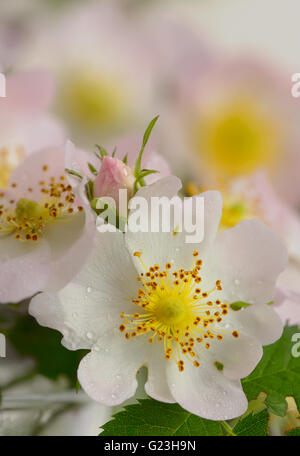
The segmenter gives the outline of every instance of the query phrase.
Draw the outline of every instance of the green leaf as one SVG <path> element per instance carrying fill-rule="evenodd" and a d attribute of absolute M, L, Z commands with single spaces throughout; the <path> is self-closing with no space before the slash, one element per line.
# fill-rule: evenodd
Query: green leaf
<path fill-rule="evenodd" d="M 105 148 L 100 145 L 97 144 L 95 145 L 100 153 L 100 155 L 101 156 L 97 155 L 99 159 L 103 159 L 104 157 L 109 155 Z"/>
<path fill-rule="evenodd" d="M 230 308 L 235 311 L 238 311 L 242 309 L 243 308 L 245 308 L 251 306 L 251 304 L 240 301 L 236 301 L 236 302 L 230 304 Z"/>
<path fill-rule="evenodd" d="M 77 371 L 78 365 L 82 357 L 86 354 L 86 350 L 70 351 L 61 345 L 61 335 L 59 332 L 39 325 L 34 318 L 28 315 L 17 314 L 14 325 L 6 331 L 6 337 L 21 356 L 28 356 L 34 358 L 37 364 L 36 370 L 41 374 L 51 379 L 55 380 L 61 375 L 67 376 L 71 384 L 75 386 L 77 379 Z"/>
<path fill-rule="evenodd" d="M 136 159 L 134 174 L 137 179 L 141 169 L 141 162 L 144 150 L 147 143 L 149 139 L 151 133 L 159 117 L 160 116 L 156 116 L 156 117 L 152 119 L 147 128 L 144 134 L 143 139 L 142 146 L 139 153 L 137 160 Z"/>
<path fill-rule="evenodd" d="M 123 159 L 123 162 L 126 166 L 128 163 L 128 154 L 126 154 Z"/>
<path fill-rule="evenodd" d="M 264 347 L 264 353 L 260 362 L 252 373 L 246 378 L 242 382 L 245 393 L 249 401 L 255 399 L 261 391 L 267 394 L 266 403 L 274 414 L 281 416 L 285 415 L 287 408 L 287 403 L 285 399 L 288 395 L 294 397 L 298 408 L 300 407 L 300 364 L 299 359 L 292 356 L 292 335 L 299 332 L 298 326 L 285 326 L 282 337 L 274 344 Z"/>
<path fill-rule="evenodd" d="M 233 429 L 233 433 L 237 436 L 267 436 L 268 434 L 269 412 L 265 409 L 260 412 L 255 414 L 252 413 L 243 418 L 235 425 Z"/>
<path fill-rule="evenodd" d="M 98 175 L 98 173 L 94 166 L 90 163 L 88 163 L 88 166 L 92 174 L 96 176 Z"/>
<path fill-rule="evenodd" d="M 289 436 L 300 436 L 300 427 L 298 427 L 296 428 L 291 430 L 285 433 L 287 434 L 284 435 Z"/>
<path fill-rule="evenodd" d="M 73 175 L 77 177 L 78 177 L 81 181 L 82 177 L 80 174 L 73 170 L 66 168 L 65 167 L 65 172 L 71 175 Z"/>
<path fill-rule="evenodd" d="M 152 170 L 144 169 L 142 170 L 141 170 L 138 176 L 138 179 L 143 178 L 151 174 L 159 172 L 156 170 Z"/>
<path fill-rule="evenodd" d="M 85 186 L 86 194 L 89 201 L 91 201 L 93 199 L 94 193 L 94 184 L 90 179 Z"/>
<path fill-rule="evenodd" d="M 126 406 L 124 411 L 117 413 L 111 421 L 102 426 L 104 430 L 100 436 L 220 436 L 224 434 L 221 424 L 219 422 L 207 420 L 196 416 L 184 410 L 177 404 L 169 404 L 163 403 L 150 399 L 138 400 L 139 404 L 130 405 Z"/>
<path fill-rule="evenodd" d="M 151 133 L 159 117 L 159 115 L 158 115 L 152 119 L 149 124 L 144 134 L 143 138 L 143 142 L 142 146 L 145 147 L 149 139 Z"/>

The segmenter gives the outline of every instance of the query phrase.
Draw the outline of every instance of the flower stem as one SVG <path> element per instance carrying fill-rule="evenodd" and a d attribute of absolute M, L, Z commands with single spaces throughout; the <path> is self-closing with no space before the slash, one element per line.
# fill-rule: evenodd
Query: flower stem
<path fill-rule="evenodd" d="M 220 421 L 220 422 L 223 427 L 227 432 L 230 436 L 236 436 L 236 435 L 233 431 L 230 425 L 225 421 Z"/>
<path fill-rule="evenodd" d="M 1 409 L 30 408 L 36 408 L 47 407 L 54 404 L 84 404 L 89 402 L 90 400 L 86 394 L 80 393 L 76 393 L 72 390 L 67 391 L 63 391 L 54 393 L 42 394 L 29 394 L 21 396 L 17 396 L 14 394 L 10 394 L 6 393 L 2 399 Z"/>
<path fill-rule="evenodd" d="M 19 384 L 20 383 L 25 382 L 28 380 L 32 379 L 37 373 L 36 369 L 35 369 L 27 371 L 25 374 L 23 374 L 15 378 L 14 378 L 5 384 L 1 386 L 1 390 L 4 391 Z"/>

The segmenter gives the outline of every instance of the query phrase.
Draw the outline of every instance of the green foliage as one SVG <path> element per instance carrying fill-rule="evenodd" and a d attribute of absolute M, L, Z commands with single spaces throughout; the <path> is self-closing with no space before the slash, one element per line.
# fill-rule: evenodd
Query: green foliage
<path fill-rule="evenodd" d="M 90 170 L 93 175 L 97 176 L 98 173 L 94 166 L 90 163 L 88 163 L 88 166 Z"/>
<path fill-rule="evenodd" d="M 112 420 L 103 426 L 103 431 L 100 436 L 210 436 L 217 436 L 224 435 L 222 426 L 219 422 L 207 420 L 198 417 L 184 410 L 177 404 L 169 404 L 163 403 L 150 399 L 145 399 L 137 401 L 140 403 L 126 406 L 124 410 L 116 414 Z"/>
<path fill-rule="evenodd" d="M 287 432 L 286 435 L 287 436 L 300 436 L 300 428 L 298 427 L 292 430 Z"/>
<path fill-rule="evenodd" d="M 237 436 L 267 436 L 268 434 L 269 412 L 265 409 L 255 414 L 251 413 L 244 418 L 240 419 L 233 429 L 233 433 Z"/>
<path fill-rule="evenodd" d="M 148 141 L 152 131 L 159 117 L 160 116 L 157 116 L 151 120 L 144 134 L 143 139 L 142 145 L 138 155 L 138 157 L 135 164 L 134 173 L 135 178 L 136 178 L 134 186 L 134 193 L 138 190 L 139 186 L 145 186 L 145 184 L 144 177 L 157 171 L 153 170 L 141 169 L 142 159 L 143 154 Z"/>
<path fill-rule="evenodd" d="M 285 399 L 288 396 L 293 396 L 297 404 L 298 410 L 300 405 L 300 364 L 299 359 L 292 356 L 292 336 L 295 332 L 299 332 L 298 326 L 286 326 L 282 336 L 278 341 L 271 345 L 264 347 L 264 353 L 262 359 L 254 371 L 246 378 L 242 382 L 243 387 L 249 401 L 255 399 L 261 391 L 267 394 L 266 403 L 272 413 L 281 416 L 285 415 L 287 408 L 287 403 Z"/>

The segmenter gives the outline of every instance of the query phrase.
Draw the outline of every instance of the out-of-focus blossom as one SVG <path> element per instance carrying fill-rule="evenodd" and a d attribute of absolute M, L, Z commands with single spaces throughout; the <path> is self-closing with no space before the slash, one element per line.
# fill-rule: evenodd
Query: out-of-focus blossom
<path fill-rule="evenodd" d="M 247 219 L 258 218 L 280 235 L 286 243 L 289 253 L 289 257 L 293 260 L 300 261 L 300 218 L 297 212 L 277 194 L 265 172 L 259 172 L 243 178 L 232 179 L 228 184 L 222 193 L 223 199 L 223 208 L 220 226 L 221 230 L 233 227 L 241 221 Z M 187 185 L 186 189 L 189 194 L 196 194 L 200 191 L 196 184 L 191 183 Z"/>
<path fill-rule="evenodd" d="M 57 436 L 94 436 L 99 435 L 101 426 L 108 420 L 111 414 L 111 409 L 92 401 L 81 391 L 77 393 L 73 390 L 68 389 L 69 385 L 66 379 L 62 377 L 55 381 L 51 381 L 43 376 L 37 374 L 30 376 L 33 366 L 27 361 L 6 360 L 1 363 L 0 376 L 0 385 L 3 389 L 2 400 L 2 408 L 0 412 L 0 436 L 50 435 Z"/>
<path fill-rule="evenodd" d="M 80 269 L 87 258 L 92 248 L 95 230 L 95 220 L 90 211 L 85 211 L 84 208 L 88 203 L 79 188 L 76 194 L 68 183 L 64 174 L 64 148 L 48 148 L 27 157 L 13 173 L 7 190 L 2 191 L 0 195 L 0 283 L 0 303 L 16 302 L 31 296 L 39 291 L 48 289 L 56 290 L 65 285 Z"/>
<path fill-rule="evenodd" d="M 200 245 L 185 243 L 185 232 L 177 232 L 173 226 L 170 232 L 158 232 L 134 233 L 130 230 L 124 235 L 120 232 L 98 234 L 98 243 L 87 265 L 70 284 L 58 293 L 42 293 L 32 299 L 29 312 L 43 325 L 58 329 L 64 336 L 62 342 L 69 349 L 85 348 L 92 350 L 81 362 L 78 373 L 80 384 L 92 398 L 106 405 L 116 405 L 133 396 L 137 387 L 136 374 L 142 365 L 148 366 L 148 377 L 145 387 L 147 394 L 160 401 L 177 402 L 192 413 L 214 420 L 229 419 L 240 415 L 247 409 L 247 401 L 239 381 L 252 371 L 262 356 L 262 345 L 271 343 L 281 336 L 282 321 L 267 303 L 274 298 L 276 276 L 285 268 L 287 257 L 285 246 L 278 236 L 258 220 L 247 220 L 217 235 L 222 209 L 221 195 L 217 192 L 206 192 L 200 196 L 205 198 L 204 239 Z M 168 177 L 139 190 L 137 194 L 149 201 L 152 196 L 175 196 L 180 188 L 179 179 Z M 250 303 L 249 307 L 235 312 L 229 304 L 238 301 Z"/>
<path fill-rule="evenodd" d="M 58 123 L 47 111 L 54 95 L 54 82 L 48 73 L 41 71 L 27 71 L 29 72 L 11 75 L 6 78 L 6 98 L 0 98 L 0 127 L 1 131 L 0 152 L 0 188 L 5 188 L 15 167 L 28 155 L 44 147 L 59 146 L 63 145 L 64 139 L 64 133 L 62 128 Z"/>
<path fill-rule="evenodd" d="M 167 140 L 172 139 L 172 153 L 182 154 L 181 163 L 187 162 L 187 155 L 190 159 L 190 170 L 203 186 L 223 187 L 233 178 L 247 175 L 265 168 L 279 194 L 293 202 L 299 200 L 300 187 L 298 178 L 300 138 L 298 124 L 299 115 L 290 92 L 290 74 L 285 78 L 275 69 L 259 62 L 242 59 L 225 61 L 217 57 L 215 63 L 199 71 L 187 71 L 178 78 L 177 92 L 172 109 L 173 124 L 172 135 L 167 135 Z"/>
<path fill-rule="evenodd" d="M 263 221 L 281 236 L 285 240 L 288 250 L 290 258 L 300 262 L 300 218 L 297 212 L 276 193 L 265 173 L 258 173 L 246 178 L 231 181 L 229 185 L 228 190 L 224 192 L 224 204 L 221 225 L 225 228 L 233 226 L 238 222 L 244 219 L 255 218 L 259 218 Z"/>
<path fill-rule="evenodd" d="M 102 405 L 96 402 L 91 400 L 87 397 L 86 403 L 74 406 L 69 410 L 61 414 L 48 425 L 44 426 L 43 430 L 38 434 L 45 436 L 98 436 L 101 432 L 101 427 L 111 418 L 111 408 Z"/>
<path fill-rule="evenodd" d="M 288 406 L 286 416 L 282 417 L 271 414 L 269 423 L 270 435 L 275 436 L 282 436 L 293 429 L 300 427 L 300 417 L 298 409 L 295 401 L 293 397 L 288 397 L 286 398 Z"/>
<path fill-rule="evenodd" d="M 292 289 L 287 289 L 282 287 L 278 287 L 276 291 L 274 302 L 274 310 L 278 313 L 282 320 L 284 324 L 296 325 L 300 326 L 300 292 Z M 298 278 L 299 276 L 299 270 L 298 272 Z"/>
<path fill-rule="evenodd" d="M 141 43 L 143 37 L 136 34 L 134 29 L 122 13 L 120 5 L 110 1 L 71 4 L 67 10 L 59 10 L 59 14 L 54 11 L 41 21 L 35 32 L 38 38 L 23 49 L 23 60 L 18 65 L 26 68 L 39 65 L 51 70 L 57 76 L 58 88 L 56 103 L 57 110 L 71 127 L 72 137 L 80 144 L 91 146 L 101 136 L 101 140 L 131 127 L 140 127 L 141 123 L 153 112 L 153 76 Z"/>

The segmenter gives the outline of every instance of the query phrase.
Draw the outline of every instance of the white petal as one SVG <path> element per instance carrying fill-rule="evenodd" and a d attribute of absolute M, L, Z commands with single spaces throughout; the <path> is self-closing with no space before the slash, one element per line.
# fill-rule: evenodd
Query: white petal
<path fill-rule="evenodd" d="M 223 374 L 230 379 L 240 379 L 249 375 L 254 369 L 260 360 L 263 354 L 262 345 L 259 341 L 239 332 L 239 337 L 235 338 L 230 334 L 225 335 L 222 341 L 214 340 L 207 353 L 211 358 L 211 361 L 213 365 L 216 361 L 222 363 L 224 367 Z M 201 362 L 201 356 L 200 358 L 200 364 Z"/>
<path fill-rule="evenodd" d="M 71 283 L 58 293 L 42 293 L 36 296 L 31 300 L 29 308 L 29 313 L 34 316 L 40 325 L 49 327 L 60 331 L 63 335 L 62 344 L 67 348 L 71 350 L 84 349 L 91 349 L 93 345 L 103 332 L 112 327 L 116 326 L 117 317 L 119 317 L 120 311 L 115 314 L 114 324 L 107 318 L 109 310 L 108 306 L 99 305 L 98 296 L 81 286 Z"/>
<path fill-rule="evenodd" d="M 78 378 L 81 385 L 88 395 L 93 399 L 105 405 L 115 405 L 120 404 L 134 395 L 138 384 L 136 378 L 137 372 L 143 364 L 145 360 L 145 341 L 138 338 L 134 339 L 126 340 L 122 334 L 117 329 L 108 332 L 99 340 L 90 353 L 83 358 L 79 366 L 78 373 Z"/>
<path fill-rule="evenodd" d="M 143 187 L 138 190 L 136 196 L 145 198 L 149 203 L 152 197 L 167 196 L 165 197 L 171 198 L 178 193 L 182 186 L 180 179 L 174 176 L 168 176 L 163 178 L 148 186 Z"/>
<path fill-rule="evenodd" d="M 147 360 L 146 365 L 148 368 L 148 376 L 147 381 L 145 385 L 145 390 L 148 395 L 154 399 L 164 402 L 170 403 L 174 403 L 175 401 L 172 395 L 171 395 L 166 376 L 166 361 L 164 357 L 164 352 L 162 344 L 158 342 L 154 342 L 154 343 L 150 345 L 147 351 Z"/>
<path fill-rule="evenodd" d="M 245 220 L 234 227 L 219 234 L 214 245 L 212 258 L 210 258 L 210 269 L 212 274 L 222 281 L 223 293 L 223 298 L 229 302 L 240 301 L 263 304 L 273 300 L 275 289 L 275 283 L 279 274 L 283 271 L 287 263 L 287 252 L 283 242 L 275 233 L 261 222 L 257 220 Z"/>
<path fill-rule="evenodd" d="M 281 320 L 277 313 L 272 308 L 270 305 L 253 305 L 238 311 L 232 312 L 231 318 L 233 326 L 238 324 L 238 330 L 239 330 L 260 341 L 262 345 L 267 345 L 274 342 L 280 338 L 283 330 L 283 325 Z"/>
<path fill-rule="evenodd" d="M 196 248 L 202 256 L 206 252 L 211 244 L 214 240 L 218 229 L 222 208 L 222 200 L 219 192 L 209 191 L 188 200 L 193 200 L 192 206 L 186 201 L 184 201 L 184 217 L 195 217 L 196 204 L 195 202 L 197 198 L 204 198 L 204 239 L 199 243 L 187 243 L 187 232 L 184 228 L 184 224 L 181 232 L 174 232 L 177 223 L 172 220 L 170 226 L 172 232 L 163 232 L 160 226 L 160 232 L 151 232 L 150 228 L 147 232 L 133 232 L 129 230 L 126 235 L 126 240 L 129 249 L 132 254 L 136 251 L 142 252 L 142 259 L 147 268 L 156 264 L 162 267 L 169 262 L 177 267 L 182 268 L 189 269 L 194 261 L 193 252 Z M 154 194 L 157 196 L 153 190 L 156 185 L 160 185 L 161 181 L 158 182 L 142 189 L 147 200 Z M 149 221 L 151 217 L 151 210 L 148 214 L 147 208 L 145 208 L 141 218 L 145 220 L 149 214 Z M 129 217 L 129 227 L 134 215 L 132 211 Z M 136 266 L 139 267 L 139 261 L 135 259 Z M 172 178 L 166 178 L 161 180 L 164 181 Z M 165 196 L 162 192 L 159 196 Z M 195 222 L 195 218 L 193 218 L 193 223 Z M 150 192 L 148 195 L 147 190 Z"/>
<path fill-rule="evenodd" d="M 40 241 L 36 244 L 32 242 L 21 242 L 10 235 L 0 240 L 0 303 L 17 302 L 29 297 L 42 290 L 48 279 L 50 271 L 50 250 L 46 242 Z"/>
<path fill-rule="evenodd" d="M 190 362 L 186 362 L 184 372 L 179 372 L 178 367 L 175 363 L 171 363 L 168 367 L 167 372 L 168 381 L 172 395 L 177 402 L 185 409 L 194 414 L 210 420 L 228 420 L 240 416 L 247 410 L 248 402 L 239 381 L 235 380 L 229 380 L 219 371 L 214 366 L 210 367 L 206 366 L 197 368 Z"/>
<path fill-rule="evenodd" d="M 85 266 L 69 285 L 56 294 L 48 293 L 43 293 L 33 299 L 30 305 L 30 312 L 41 324 L 61 331 L 64 336 L 63 342 L 69 349 L 91 348 L 97 339 L 107 330 L 113 328 L 118 328 L 122 322 L 119 314 L 123 311 L 127 313 L 135 313 L 136 307 L 131 301 L 136 297 L 139 283 L 136 279 L 136 272 L 128 253 L 124 246 L 123 234 L 119 232 L 113 233 L 97 233 L 97 241 L 91 256 Z"/>
<path fill-rule="evenodd" d="M 125 246 L 123 233 L 118 231 L 112 232 L 96 233 L 96 245 L 92 255 L 80 273 L 74 278 L 74 283 L 80 284 L 84 287 L 89 287 L 99 292 L 102 297 L 102 301 L 111 303 L 111 307 L 117 306 L 118 310 L 121 308 L 125 311 L 135 307 L 131 303 L 136 296 L 139 287 L 139 283 L 136 279 L 137 274 L 130 255 Z"/>

